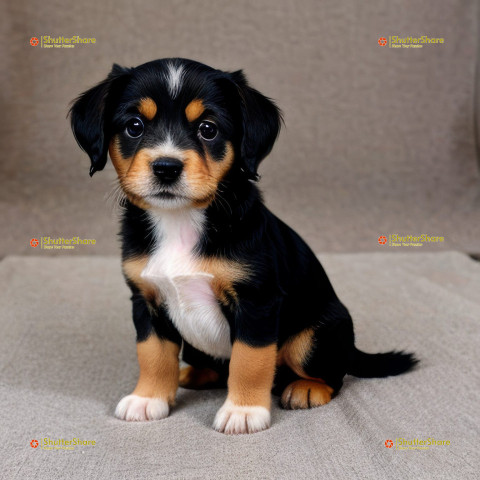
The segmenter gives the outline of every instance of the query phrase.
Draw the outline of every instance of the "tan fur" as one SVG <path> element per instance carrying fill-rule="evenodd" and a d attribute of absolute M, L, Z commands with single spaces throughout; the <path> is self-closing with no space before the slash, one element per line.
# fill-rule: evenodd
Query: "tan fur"
<path fill-rule="evenodd" d="M 234 261 L 212 257 L 202 257 L 197 260 L 199 264 L 199 271 L 213 275 L 211 286 L 216 299 L 225 305 L 237 300 L 234 284 L 248 279 L 248 272 L 246 266 Z M 142 272 L 148 263 L 149 255 L 143 255 L 127 258 L 122 265 L 124 274 L 140 291 L 146 300 L 159 304 L 160 300 L 159 292 L 155 285 L 141 276 Z"/>
<path fill-rule="evenodd" d="M 215 296 L 222 304 L 227 305 L 230 300 L 237 301 L 237 296 L 233 284 L 247 280 L 249 275 L 248 270 L 246 266 L 235 261 L 213 257 L 200 257 L 199 262 L 201 271 L 213 275 L 211 286 Z"/>
<path fill-rule="evenodd" d="M 133 158 L 127 170 L 121 179 L 122 185 L 125 191 L 141 198 L 151 192 L 149 186 L 152 181 L 153 176 L 151 168 L 151 164 L 154 160 L 146 149 L 140 149 Z"/>
<path fill-rule="evenodd" d="M 145 98 L 142 98 L 139 104 L 138 109 L 139 111 L 146 119 L 151 120 L 154 118 L 157 112 L 157 107 L 156 103 L 150 98 L 149 97 Z"/>
<path fill-rule="evenodd" d="M 232 260 L 223 259 L 215 257 L 201 257 L 197 259 L 199 267 L 199 271 L 210 274 L 214 277 L 211 282 L 212 289 L 216 299 L 224 305 L 229 305 L 232 301 L 236 302 L 237 297 L 234 285 L 248 279 L 248 270 L 246 266 Z M 145 299 L 158 305 L 161 301 L 160 293 L 155 285 L 141 276 L 142 271 L 145 269 L 149 259 L 149 255 L 142 255 L 128 258 L 122 264 L 123 271 L 125 275 L 140 291 Z"/>
<path fill-rule="evenodd" d="M 113 137 L 109 146 L 109 154 L 119 179 L 120 184 L 125 194 L 132 203 L 142 209 L 148 209 L 151 207 L 140 196 L 129 188 L 128 187 L 127 175 L 133 162 L 133 158 L 124 158 L 121 154 L 117 137 Z"/>
<path fill-rule="evenodd" d="M 154 284 L 141 277 L 141 274 L 148 262 L 149 258 L 147 255 L 142 255 L 129 258 L 124 261 L 122 265 L 124 274 L 140 291 L 145 299 L 149 301 L 157 304 L 160 302 L 158 289 L 156 288 Z"/>
<path fill-rule="evenodd" d="M 228 400 L 232 401 L 235 405 L 248 406 L 262 406 L 269 409 L 271 402 L 271 390 L 274 378 L 277 349 L 275 343 L 266 347 L 253 347 L 239 341 L 235 341 L 233 345 L 229 369 L 228 390 Z"/>
<path fill-rule="evenodd" d="M 205 208 L 216 198 L 218 185 L 230 168 L 234 159 L 233 146 L 227 141 L 226 152 L 222 160 L 216 161 L 207 153 L 205 158 L 193 150 L 183 151 L 184 169 L 186 177 L 186 183 L 192 199 L 192 206 L 199 208 Z M 130 201 L 141 208 L 146 209 L 151 207 L 142 198 L 149 193 L 150 185 L 152 178 L 151 163 L 155 160 L 147 148 L 137 152 L 133 158 L 123 158 L 119 148 L 118 138 L 114 137 L 111 142 L 109 148 L 110 157 L 118 175 L 121 186 Z"/>
<path fill-rule="evenodd" d="M 304 330 L 287 340 L 282 346 L 278 353 L 277 360 L 277 365 L 287 364 L 298 376 L 305 378 L 309 378 L 304 371 L 304 366 L 308 359 L 314 345 L 314 331 L 312 327 L 308 329 Z"/>
<path fill-rule="evenodd" d="M 284 409 L 301 409 L 312 408 L 326 404 L 330 401 L 334 389 L 332 388 L 320 380 L 297 380 L 286 387 L 281 398 L 281 403 Z"/>
<path fill-rule="evenodd" d="M 187 106 L 185 110 L 186 117 L 189 122 L 192 122 L 196 120 L 202 115 L 205 110 L 204 104 L 203 103 L 201 99 L 194 99 L 194 100 L 190 102 Z"/>
<path fill-rule="evenodd" d="M 191 389 L 200 389 L 207 388 L 212 385 L 216 383 L 219 379 L 219 374 L 215 371 L 209 368 L 195 368 L 191 366 L 188 366 L 181 369 L 180 372 L 179 385 L 184 388 Z"/>
<path fill-rule="evenodd" d="M 234 157 L 233 148 L 230 142 L 226 143 L 226 152 L 223 159 L 219 161 L 214 161 L 207 152 L 205 159 L 195 151 L 191 150 L 185 151 L 185 159 L 184 168 L 189 188 L 192 194 L 195 206 L 199 208 L 206 208 L 214 199 L 217 193 L 217 188 L 219 183 L 224 177 L 233 163 Z"/>
<path fill-rule="evenodd" d="M 176 344 L 167 340 L 161 340 L 153 333 L 147 340 L 137 343 L 137 353 L 140 370 L 139 380 L 133 394 L 144 397 L 161 398 L 167 401 L 170 405 L 174 404 L 175 395 L 178 387 L 179 377 L 179 346 Z"/>
<path fill-rule="evenodd" d="M 110 142 L 109 147 L 109 154 L 115 169 L 119 178 L 121 179 L 125 176 L 132 161 L 132 158 L 124 158 L 120 152 L 118 136 L 114 136 Z"/>

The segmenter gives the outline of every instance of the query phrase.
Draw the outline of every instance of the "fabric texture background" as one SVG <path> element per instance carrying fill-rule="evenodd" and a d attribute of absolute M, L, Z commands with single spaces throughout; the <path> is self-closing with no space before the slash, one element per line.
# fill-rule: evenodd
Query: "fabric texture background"
<path fill-rule="evenodd" d="M 128 290 L 122 279 L 117 257 L 71 257 L 67 258 L 9 257 L 0 262 L 0 433 L 2 478 L 11 480 L 31 478 L 50 479 L 286 479 L 478 479 L 480 455 L 475 441 L 479 438 L 479 329 L 480 301 L 478 295 L 480 264 L 459 253 L 414 254 L 333 254 L 320 256 L 337 292 L 354 316 L 358 347 L 371 352 L 402 349 L 416 352 L 422 362 L 415 371 L 401 376 L 370 380 L 347 377 L 341 393 L 326 406 L 307 411 L 283 411 L 274 404 L 272 428 L 254 435 L 226 436 L 212 430 L 211 423 L 227 392 L 223 389 L 202 392 L 179 389 L 176 406 L 167 419 L 149 423 L 127 423 L 112 417 L 116 402 L 135 387 L 138 370 Z M 95 440 L 98 445 L 67 451 L 44 451 L 30 448 L 30 441 L 47 437 Z M 385 448 L 384 441 L 395 438 L 450 440 L 451 446 L 437 446 L 425 451 L 403 451 Z"/>
<path fill-rule="evenodd" d="M 132 67 L 152 59 L 175 56 L 191 58 L 225 70 L 243 69 L 254 86 L 277 102 L 284 112 L 286 125 L 272 154 L 261 167 L 261 186 L 271 209 L 302 234 L 315 251 L 378 251 L 377 237 L 393 233 L 445 236 L 446 243 L 429 247 L 437 251 L 441 249 L 479 252 L 480 208 L 478 165 L 475 148 L 475 72 L 478 56 L 480 2 L 471 0 L 336 1 L 250 0 L 238 1 L 211 0 L 207 6 L 191 0 L 101 1 L 85 0 L 68 3 L 49 0 L 41 3 L 18 0 L 0 5 L 3 37 L 0 53 L 1 108 L 4 120 L 0 126 L 0 143 L 2 151 L 1 223 L 5 226 L 0 253 L 35 253 L 27 242 L 34 236 L 96 238 L 97 244 L 92 254 L 114 254 L 119 251 L 115 237 L 118 227 L 112 212 L 112 201 L 105 202 L 106 193 L 112 191 L 115 178 L 113 167 L 88 178 L 88 158 L 77 146 L 66 119 L 69 101 L 107 76 L 113 62 Z M 29 46 L 30 37 L 42 35 L 96 37 L 97 44 L 52 50 Z M 445 38 L 445 43 L 417 49 L 393 49 L 378 46 L 378 37 L 420 35 Z"/>

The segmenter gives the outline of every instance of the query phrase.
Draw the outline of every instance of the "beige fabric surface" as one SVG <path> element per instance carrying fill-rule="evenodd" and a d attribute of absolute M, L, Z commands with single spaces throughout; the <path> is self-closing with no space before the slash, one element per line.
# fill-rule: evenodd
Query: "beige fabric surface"
<path fill-rule="evenodd" d="M 106 76 L 113 61 L 130 67 L 153 59 L 172 56 L 192 58 L 222 69 L 244 68 L 253 85 L 276 100 L 284 112 L 286 125 L 274 150 L 261 169 L 261 185 L 274 212 L 297 229 L 317 251 L 376 251 L 378 235 L 423 233 L 445 236 L 446 242 L 429 248 L 479 252 L 480 206 L 478 165 L 475 150 L 475 69 L 478 59 L 480 2 L 473 0 L 336 1 L 256 0 L 234 1 L 212 0 L 205 4 L 192 0 L 101 1 L 79 0 L 74 2 L 18 0 L 0 3 L 0 72 L 2 121 L 0 125 L 1 163 L 0 222 L 3 226 L 0 255 L 15 253 L 35 254 L 28 242 L 34 236 L 97 238 L 96 249 L 73 252 L 77 254 L 117 254 L 116 221 L 110 217 L 111 204 L 103 200 L 116 178 L 112 167 L 89 180 L 87 156 L 77 147 L 65 118 L 70 100 Z M 393 50 L 376 44 L 380 36 L 426 35 L 445 38 L 445 44 L 415 49 Z M 95 36 L 97 44 L 70 49 L 50 50 L 29 46 L 30 36 Z"/>
<path fill-rule="evenodd" d="M 358 346 L 370 352 L 400 348 L 416 352 L 422 362 L 415 371 L 395 378 L 365 380 L 347 377 L 344 387 L 331 404 L 309 411 L 283 411 L 274 405 L 272 429 L 249 436 L 225 436 L 210 429 L 212 421 L 226 394 L 223 390 L 198 392 L 179 389 L 176 407 L 169 418 L 152 423 L 128 423 L 112 418 L 116 402 L 134 387 L 137 373 L 134 334 L 127 289 L 122 279 L 117 257 L 8 257 L 0 262 L 0 455 L 1 477 L 8 480 L 41 479 L 280 479 L 476 479 L 480 463 L 478 448 L 480 384 L 478 347 L 480 304 L 478 293 L 480 264 L 457 252 L 427 254 L 328 254 L 320 257 L 336 289 L 354 316 Z M 46 451 L 29 447 L 32 438 L 96 440 L 97 445 L 68 451 Z M 449 440 L 452 445 L 432 447 L 425 451 L 403 451 L 385 448 L 384 441 L 397 438 Z"/>

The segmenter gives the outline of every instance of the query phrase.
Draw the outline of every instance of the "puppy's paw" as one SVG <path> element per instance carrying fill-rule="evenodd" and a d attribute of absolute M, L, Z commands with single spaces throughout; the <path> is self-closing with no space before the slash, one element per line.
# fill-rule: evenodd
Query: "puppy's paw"
<path fill-rule="evenodd" d="M 115 416 L 120 419 L 128 421 L 138 421 L 159 420 L 168 416 L 169 412 L 169 405 L 165 400 L 158 398 L 141 397 L 137 395 L 131 394 L 132 395 L 125 396 L 118 404 L 115 411 Z"/>
<path fill-rule="evenodd" d="M 331 399 L 333 392 L 333 388 L 324 383 L 311 380 L 297 380 L 286 387 L 281 397 L 281 406 L 286 409 L 304 409 L 317 407 L 328 403 Z"/>
<path fill-rule="evenodd" d="M 240 406 L 233 404 L 230 400 L 226 400 L 224 404 L 217 413 L 214 421 L 213 428 L 218 431 L 227 434 L 234 434 L 255 433 L 269 428 L 271 421 L 270 411 L 266 408 L 262 406 Z"/>

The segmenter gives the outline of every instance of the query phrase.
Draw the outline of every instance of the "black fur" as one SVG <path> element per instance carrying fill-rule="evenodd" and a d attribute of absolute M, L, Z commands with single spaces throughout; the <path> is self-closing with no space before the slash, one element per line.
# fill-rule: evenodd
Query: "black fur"
<path fill-rule="evenodd" d="M 90 177 L 98 170 L 103 170 L 107 161 L 108 145 L 108 140 L 113 134 L 111 122 L 116 103 L 127 82 L 130 78 L 131 69 L 126 69 L 114 64 L 110 73 L 106 79 L 93 88 L 79 96 L 75 101 L 70 111 L 71 126 L 75 137 L 79 145 L 89 156 L 91 160 Z"/>
<path fill-rule="evenodd" d="M 155 145 L 156 138 L 169 128 L 177 145 L 201 151 L 203 147 L 189 129 L 197 126 L 189 126 L 179 117 L 188 101 L 197 96 L 205 99 L 217 118 L 222 141 L 230 140 L 234 147 L 236 160 L 218 187 L 219 198 L 206 208 L 206 223 L 202 238 L 196 248 L 196 255 L 229 259 L 249 266 L 249 280 L 235 285 L 238 302 L 232 299 L 221 308 L 230 326 L 232 343 L 236 338 L 252 346 L 265 346 L 276 342 L 280 349 L 287 340 L 306 329 L 314 328 L 314 345 L 303 367 L 308 376 L 321 378 L 338 392 L 346 373 L 362 377 L 381 377 L 403 373 L 413 367 L 417 361 L 411 354 L 392 352 L 372 355 L 361 352 L 355 348 L 352 321 L 348 311 L 338 298 L 324 270 L 316 257 L 300 236 L 268 210 L 255 183 L 259 163 L 269 154 L 280 130 L 281 114 L 273 102 L 249 86 L 242 72 L 222 72 L 189 60 L 174 59 L 186 69 L 178 101 L 183 107 L 174 110 L 158 88 L 165 72 L 165 61 L 161 59 L 130 70 L 115 66 L 105 81 L 81 95 L 71 109 L 72 127 L 78 142 L 91 158 L 91 175 L 105 166 L 110 138 L 123 129 L 134 105 L 143 97 L 152 97 L 164 115 L 161 122 L 155 119 L 146 129 L 143 138 L 137 142 L 127 139 L 121 141 L 120 148 L 125 157 L 132 155 L 140 145 Z M 151 253 L 154 247 L 150 223 L 143 209 L 127 201 L 124 209 L 121 229 L 123 259 Z M 154 330 L 158 335 L 180 343 L 181 339 L 163 307 L 158 307 L 154 315 L 132 283 L 134 319 L 139 341 L 143 340 Z M 224 373 L 228 362 L 217 360 L 185 343 L 184 356 L 188 362 L 197 366 L 208 366 Z M 286 367 L 278 368 L 276 384 L 277 388 L 299 377 Z M 225 145 L 219 141 L 211 145 L 211 153 L 215 158 L 223 156 Z M 183 129 L 171 129 L 172 122 L 183 123 Z"/>

